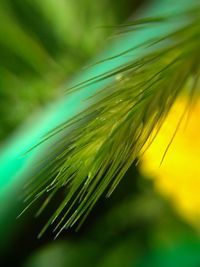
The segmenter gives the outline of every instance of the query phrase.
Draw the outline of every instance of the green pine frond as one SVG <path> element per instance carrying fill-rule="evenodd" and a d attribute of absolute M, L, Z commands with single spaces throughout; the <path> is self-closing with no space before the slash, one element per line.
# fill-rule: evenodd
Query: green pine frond
<path fill-rule="evenodd" d="M 143 152 L 155 137 L 155 128 L 159 128 L 178 96 L 184 91 L 189 94 L 195 91 L 199 85 L 200 63 L 200 9 L 198 8 L 183 15 L 187 17 L 187 23 L 165 36 L 152 40 L 143 44 L 147 52 L 137 59 L 131 60 L 126 64 L 116 69 L 97 77 L 93 77 L 89 80 L 69 89 L 70 93 L 84 87 L 87 91 L 87 86 L 92 83 L 97 83 L 105 79 L 113 78 L 113 83 L 90 98 L 91 105 L 83 112 L 54 130 L 45 140 L 58 135 L 62 136 L 49 149 L 48 154 L 41 165 L 41 170 L 32 179 L 28 188 L 27 199 L 31 204 L 41 196 L 45 196 L 46 200 L 38 212 L 38 216 L 56 195 L 62 194 L 62 200 L 45 226 L 40 235 L 45 231 L 50 224 L 54 224 L 56 236 L 65 228 L 76 224 L 80 225 L 102 195 L 110 196 L 133 162 L 140 159 Z M 160 23 L 172 17 L 149 19 L 149 23 Z M 148 24 L 148 18 L 137 22 L 141 24 Z M 63 188 L 65 193 L 60 193 Z M 138 24 L 134 22 L 131 26 Z"/>

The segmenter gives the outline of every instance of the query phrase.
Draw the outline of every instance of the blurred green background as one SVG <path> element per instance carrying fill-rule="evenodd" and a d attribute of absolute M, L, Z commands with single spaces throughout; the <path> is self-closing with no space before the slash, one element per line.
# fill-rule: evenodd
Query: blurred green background
<path fill-rule="evenodd" d="M 30 114 L 35 110 L 43 106 L 63 93 L 61 87 L 78 70 L 103 48 L 107 38 L 113 31 L 105 26 L 112 26 L 120 23 L 129 17 L 140 1 L 102 0 L 97 3 L 90 0 L 61 0 L 57 1 L 51 0 L 46 0 L 42 1 L 36 0 L 32 1 L 28 0 L 2 0 L 0 4 L 0 18 L 1 22 L 0 35 L 0 74 L 1 78 L 0 83 L 0 116 L 1 120 L 0 137 L 1 142 Z"/>
<path fill-rule="evenodd" d="M 16 210 L 12 211 L 7 223 L 12 224 L 13 231 L 8 233 L 9 239 L 5 240 L 1 237 L 0 258 L 2 266 L 45 267 L 63 267 L 96 266 L 100 267 L 137 266 L 170 266 L 200 267 L 200 252 L 199 233 L 176 215 L 172 208 L 154 189 L 152 182 L 143 178 L 136 168 L 132 166 L 119 187 L 109 199 L 101 199 L 82 227 L 77 233 L 74 229 L 68 229 L 54 242 L 51 228 L 40 241 L 36 237 L 51 212 L 50 210 L 45 211 L 40 218 L 35 219 L 34 215 L 42 201 L 38 203 L 21 218 L 14 220 L 21 208 L 20 204 L 16 205 Z M 97 2 L 90 0 L 42 0 L 1 0 L 0 7 L 0 115 L 1 122 L 0 133 L 0 144 L 4 142 L 29 115 L 63 95 L 63 85 L 72 78 L 74 74 L 105 47 L 110 35 L 113 35 L 113 28 L 105 27 L 120 24 L 133 15 L 141 4 L 150 4 L 146 1 L 122 0 L 101 0 Z"/>

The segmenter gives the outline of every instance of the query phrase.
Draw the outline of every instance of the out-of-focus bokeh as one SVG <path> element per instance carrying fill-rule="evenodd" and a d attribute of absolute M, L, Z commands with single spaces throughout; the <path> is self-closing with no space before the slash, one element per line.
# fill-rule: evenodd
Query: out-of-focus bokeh
<path fill-rule="evenodd" d="M 10 211 L 11 219 L 7 218 L 8 224 L 12 224 L 12 231 L 6 235 L 9 240 L 1 240 L 0 257 L 1 266 L 44 267 L 77 267 L 82 266 L 115 267 L 128 266 L 149 267 L 171 266 L 196 267 L 200 265 L 199 212 L 199 203 L 200 199 L 198 187 L 200 174 L 199 153 L 200 148 L 199 139 L 199 102 L 192 106 L 188 125 L 185 131 L 181 128 L 174 139 L 161 166 L 159 164 L 165 151 L 161 151 L 160 146 L 165 150 L 170 141 L 168 137 L 173 135 L 178 119 L 177 113 L 181 115 L 182 106 L 186 106 L 185 99 L 181 99 L 174 107 L 156 141 L 144 156 L 143 160 L 137 168 L 132 166 L 117 189 L 109 199 L 101 199 L 78 232 L 73 229 L 67 229 L 54 242 L 52 228 L 38 241 L 37 235 L 52 211 L 47 210 L 38 218 L 34 218 L 35 213 L 42 202 L 35 204 L 24 216 L 17 220 L 13 219 L 13 214 L 19 213 L 21 208 L 17 206 L 15 211 Z M 106 46 L 106 41 L 113 32 L 113 28 L 108 26 L 117 25 L 128 19 L 144 1 L 124 0 L 101 0 L 97 2 L 92 0 L 33 0 L 1 0 L 0 7 L 0 115 L 1 122 L 0 135 L 0 144 L 4 142 L 32 113 L 63 95 L 63 85 L 78 71 Z M 169 127 L 170 134 L 165 137 Z"/>
<path fill-rule="evenodd" d="M 103 47 L 106 40 L 112 31 L 108 26 L 112 26 L 120 23 L 129 17 L 139 1 L 112 1 L 101 0 L 97 3 L 90 0 L 81 0 L 77 1 L 69 0 L 62 0 L 58 1 L 50 0 L 39 1 L 19 0 L 2 0 L 0 4 L 0 21 L 1 25 L 0 32 L 0 74 L 1 78 L 0 85 L 0 116 L 1 120 L 0 137 L 0 142 L 6 139 L 11 132 L 30 114 L 38 108 L 53 100 L 61 94 L 61 88 L 64 83 L 91 58 L 99 52 Z"/>
<path fill-rule="evenodd" d="M 156 139 L 144 155 L 143 159 L 143 163 L 141 166 L 142 172 L 153 179 L 156 189 L 169 199 L 176 208 L 176 210 L 182 217 L 186 219 L 199 230 L 200 228 L 200 193 L 199 191 L 200 179 L 200 105 L 199 97 L 197 94 L 195 101 L 194 101 L 188 105 L 188 100 L 185 96 L 178 99 L 164 123 Z"/>

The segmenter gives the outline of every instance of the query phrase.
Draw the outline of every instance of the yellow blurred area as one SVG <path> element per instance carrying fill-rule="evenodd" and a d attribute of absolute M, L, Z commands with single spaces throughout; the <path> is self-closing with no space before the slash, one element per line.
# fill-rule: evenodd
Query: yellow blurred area
<path fill-rule="evenodd" d="M 179 214 L 189 221 L 189 222 L 198 227 L 200 226 L 200 98 L 191 103 L 183 119 L 179 125 L 180 120 L 188 104 L 188 100 L 186 97 L 182 97 L 177 100 L 165 121 L 161 129 L 152 144 L 146 152 L 143 157 L 141 166 L 141 170 L 143 174 L 154 179 L 155 186 L 158 191 L 172 202 Z M 170 143 L 170 145 L 168 150 L 161 165 L 160 164 L 167 148 Z M 172 141 L 173 134 L 174 137 Z"/>

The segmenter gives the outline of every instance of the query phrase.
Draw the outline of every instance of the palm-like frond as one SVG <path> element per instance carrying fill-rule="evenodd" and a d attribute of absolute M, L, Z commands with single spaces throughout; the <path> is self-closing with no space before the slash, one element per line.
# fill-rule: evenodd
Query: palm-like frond
<path fill-rule="evenodd" d="M 128 169 L 135 160 L 139 160 L 141 155 L 155 137 L 155 126 L 159 129 L 169 110 L 180 93 L 187 88 L 186 92 L 192 92 L 197 88 L 200 68 L 200 57 L 199 53 L 200 41 L 200 27 L 199 6 L 194 9 L 176 16 L 186 16 L 186 23 L 171 33 L 143 44 L 147 52 L 141 57 L 130 61 L 121 67 L 82 83 L 74 88 L 69 89 L 69 93 L 84 87 L 86 91 L 89 84 L 98 82 L 105 79 L 114 78 L 112 84 L 107 86 L 90 99 L 91 105 L 83 112 L 50 133 L 45 139 L 58 135 L 62 136 L 51 147 L 39 173 L 33 177 L 28 190 L 27 200 L 31 203 L 43 195 L 48 195 L 46 200 L 38 213 L 38 215 L 62 188 L 66 189 L 63 199 L 40 234 L 52 223 L 56 223 L 55 231 L 59 234 L 63 229 L 77 223 L 81 224 L 102 194 L 110 195 L 116 187 Z M 169 19 L 177 19 L 173 17 L 163 17 L 158 19 L 150 19 L 149 22 L 161 23 Z M 133 26 L 142 24 L 141 19 L 137 25 L 134 21 Z M 128 24 L 127 26 L 132 30 L 132 25 Z M 148 19 L 143 21 L 148 24 Z"/>

